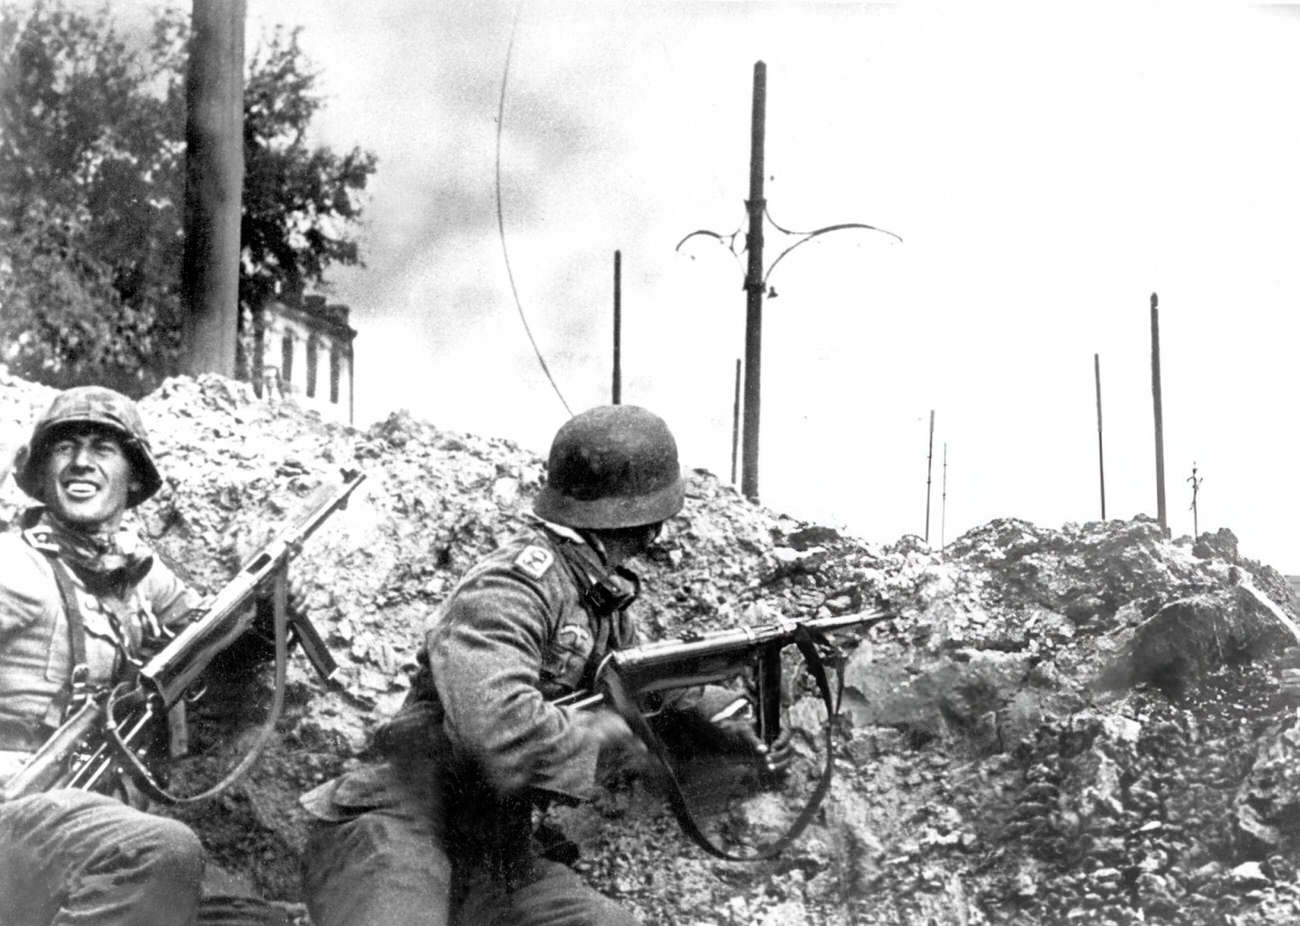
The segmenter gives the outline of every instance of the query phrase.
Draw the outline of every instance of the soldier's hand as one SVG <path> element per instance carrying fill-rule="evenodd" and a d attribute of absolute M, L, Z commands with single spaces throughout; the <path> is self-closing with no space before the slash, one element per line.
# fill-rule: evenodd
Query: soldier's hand
<path fill-rule="evenodd" d="M 582 736 L 602 750 L 617 747 L 636 747 L 645 748 L 622 717 L 614 711 L 606 709 L 598 709 L 589 711 L 578 711 L 573 714 L 574 723 L 581 732 Z"/>
<path fill-rule="evenodd" d="M 751 721 L 746 718 L 717 723 L 729 751 L 751 755 L 761 773 L 771 776 L 781 776 L 787 771 L 794 757 L 791 730 L 783 730 L 771 744 L 765 743 L 758 737 Z"/>

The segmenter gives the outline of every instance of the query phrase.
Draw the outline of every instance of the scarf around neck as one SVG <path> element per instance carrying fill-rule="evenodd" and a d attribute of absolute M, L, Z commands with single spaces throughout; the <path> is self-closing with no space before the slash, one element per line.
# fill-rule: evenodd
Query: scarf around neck
<path fill-rule="evenodd" d="M 53 552 L 78 574 L 93 593 L 116 592 L 123 593 L 141 581 L 152 567 L 153 555 L 134 531 L 122 526 L 114 530 L 85 531 L 63 523 L 41 505 L 24 512 L 22 520 L 25 538 L 35 547 Z"/>

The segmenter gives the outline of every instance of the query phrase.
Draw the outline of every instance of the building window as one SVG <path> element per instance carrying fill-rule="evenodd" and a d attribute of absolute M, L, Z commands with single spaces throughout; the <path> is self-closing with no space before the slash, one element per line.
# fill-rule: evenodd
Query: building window
<path fill-rule="evenodd" d="M 282 340 L 281 377 L 284 388 L 287 389 L 292 382 L 293 372 L 294 340 L 292 332 L 286 332 Z"/>

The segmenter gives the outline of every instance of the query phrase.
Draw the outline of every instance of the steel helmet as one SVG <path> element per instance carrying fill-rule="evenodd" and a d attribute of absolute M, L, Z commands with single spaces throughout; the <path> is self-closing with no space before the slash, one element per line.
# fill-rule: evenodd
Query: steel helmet
<path fill-rule="evenodd" d="M 98 385 L 69 388 L 58 395 L 47 410 L 36 422 L 29 442 L 17 452 L 14 462 L 15 481 L 28 495 L 40 500 L 42 474 L 41 468 L 52 437 L 66 425 L 91 424 L 108 428 L 121 438 L 124 451 L 141 488 L 128 494 L 127 507 L 133 507 L 151 496 L 160 488 L 162 480 L 152 456 L 149 440 L 136 404 L 126 396 Z"/>
<path fill-rule="evenodd" d="M 664 521 L 682 509 L 685 491 L 675 441 L 664 421 L 642 407 L 623 405 L 595 407 L 573 417 L 558 430 L 550 449 L 546 481 L 535 501 L 534 512 L 540 517 L 569 527 L 600 529 L 635 527 Z"/>

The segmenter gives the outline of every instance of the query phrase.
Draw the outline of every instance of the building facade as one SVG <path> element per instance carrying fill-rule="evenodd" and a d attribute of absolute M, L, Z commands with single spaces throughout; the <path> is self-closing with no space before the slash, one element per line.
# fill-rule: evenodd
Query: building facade
<path fill-rule="evenodd" d="M 252 383 L 258 396 L 270 399 L 289 397 L 335 420 L 352 423 L 355 403 L 354 344 L 356 331 L 348 325 L 349 308 L 345 305 L 328 303 L 323 295 L 307 295 L 298 300 L 274 300 L 258 310 L 245 315 L 245 335 L 241 340 L 241 374 Z"/>

